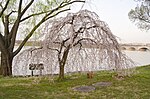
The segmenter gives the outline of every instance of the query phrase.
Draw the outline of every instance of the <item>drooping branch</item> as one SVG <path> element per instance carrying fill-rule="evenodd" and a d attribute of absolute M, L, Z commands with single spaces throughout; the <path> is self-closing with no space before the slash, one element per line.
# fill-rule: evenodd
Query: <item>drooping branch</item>
<path fill-rule="evenodd" d="M 48 49 L 57 51 L 59 53 L 61 52 L 56 48 L 47 47 Z"/>
<path fill-rule="evenodd" d="M 79 44 L 83 41 L 88 41 L 89 42 L 90 41 L 94 43 L 95 44 L 97 44 L 97 42 L 90 38 L 84 38 L 80 39 L 75 43 L 72 45 L 75 46 Z M 83 44 L 84 44 L 84 43 L 83 42 Z"/>
<path fill-rule="evenodd" d="M 35 48 L 30 51 L 31 53 L 32 56 L 32 52 L 36 50 L 42 49 L 44 47 L 38 47 L 40 48 Z"/>

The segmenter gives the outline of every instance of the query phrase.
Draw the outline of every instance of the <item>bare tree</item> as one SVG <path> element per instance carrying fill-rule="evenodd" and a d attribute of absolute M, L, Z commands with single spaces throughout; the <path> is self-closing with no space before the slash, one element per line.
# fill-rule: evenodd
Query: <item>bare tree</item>
<path fill-rule="evenodd" d="M 70 5 L 76 2 L 84 2 L 86 1 L 78 0 L 0 0 L 0 20 L 2 24 L 1 26 L 3 27 L 0 31 L 0 42 L 1 60 L 1 64 L 4 77 L 5 76 L 13 75 L 12 74 L 12 62 L 14 57 L 18 54 L 25 44 L 31 37 L 40 26 L 46 21 L 54 17 L 60 13 L 70 10 L 69 5 Z M 21 43 L 17 49 L 14 49 L 17 36 L 17 35 L 22 34 L 26 33 L 26 35 L 23 39 Z M 34 23 L 35 24 L 32 24 L 32 20 L 33 22 L 35 18 L 36 19 Z"/>
<path fill-rule="evenodd" d="M 96 13 L 88 11 L 89 10 L 82 10 L 76 13 L 71 13 L 66 16 L 67 17 L 59 18 L 57 19 L 52 22 L 48 22 L 45 27 L 44 30 L 46 34 L 43 46 L 39 49 L 33 49 L 25 50 L 26 54 L 19 55 L 19 56 L 16 60 L 15 65 L 20 63 L 24 64 L 25 62 L 22 61 L 20 57 L 26 56 L 28 52 L 30 55 L 27 56 L 27 58 L 23 58 L 31 61 L 26 62 L 26 66 L 31 63 L 37 62 L 38 63 L 42 62 L 48 68 L 46 69 L 51 68 L 51 72 L 59 69 L 59 78 L 60 80 L 64 79 L 64 73 L 66 72 L 81 71 L 95 71 L 103 69 L 113 69 L 118 72 L 123 74 L 122 70 L 131 68 L 133 65 L 132 61 L 131 61 L 122 53 L 119 45 L 117 41 L 115 36 L 112 33 L 107 24 L 103 21 L 101 21 Z M 42 54 L 37 54 L 39 53 L 44 53 Z M 32 60 L 37 60 L 35 61 Z"/>
<path fill-rule="evenodd" d="M 130 9 L 132 10 L 128 13 L 129 19 L 133 22 L 135 22 L 138 27 L 138 28 L 146 30 L 149 30 L 150 28 L 150 0 L 137 0 L 138 4 L 139 3 L 134 9 Z"/>

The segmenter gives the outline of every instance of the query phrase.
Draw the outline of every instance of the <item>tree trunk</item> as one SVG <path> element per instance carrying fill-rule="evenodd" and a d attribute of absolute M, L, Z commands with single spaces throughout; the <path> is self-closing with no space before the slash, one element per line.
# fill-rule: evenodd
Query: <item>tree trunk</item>
<path fill-rule="evenodd" d="M 1 60 L 2 74 L 4 76 L 11 76 L 12 74 L 12 63 L 13 57 L 11 57 L 11 55 L 9 53 L 5 55 L 6 54 L 1 53 Z"/>
<path fill-rule="evenodd" d="M 63 65 L 60 65 L 59 78 L 59 80 L 63 80 L 64 78 L 64 65 L 66 64 L 61 64 Z"/>
<path fill-rule="evenodd" d="M 2 67 L 0 62 L 0 75 L 2 75 Z M 0 61 L 1 59 L 1 54 L 0 56 Z"/>
<path fill-rule="evenodd" d="M 68 55 L 70 49 L 70 45 L 69 45 L 64 52 L 61 60 L 59 63 L 60 68 L 59 66 L 60 69 L 59 74 L 59 80 L 63 80 L 64 78 L 64 66 L 65 66 Z"/>

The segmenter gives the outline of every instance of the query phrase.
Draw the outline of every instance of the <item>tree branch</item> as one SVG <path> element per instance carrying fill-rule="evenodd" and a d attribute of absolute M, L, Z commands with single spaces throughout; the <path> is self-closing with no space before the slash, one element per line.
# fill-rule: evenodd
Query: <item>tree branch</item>
<path fill-rule="evenodd" d="M 59 14 L 66 11 L 71 10 L 69 9 L 66 9 L 62 10 L 51 16 L 45 19 L 47 20 L 58 15 Z"/>
<path fill-rule="evenodd" d="M 22 4 L 22 0 L 20 0 L 19 5 L 18 12 L 19 14 L 18 15 L 22 14 L 21 13 Z"/>
<path fill-rule="evenodd" d="M 47 47 L 48 49 L 57 51 L 59 54 L 59 50 L 54 48 Z"/>
<path fill-rule="evenodd" d="M 1 18 L 3 25 L 4 27 L 5 25 L 5 19 L 3 15 Z"/>
<path fill-rule="evenodd" d="M 19 20 L 18 17 L 14 24 L 10 32 L 9 37 L 10 39 L 11 37 L 11 42 L 9 48 L 10 51 L 14 51 L 13 50 L 15 43 L 17 33 L 19 25 Z"/>
<path fill-rule="evenodd" d="M 150 20 L 141 18 L 142 17 L 138 17 L 138 19 L 147 23 L 150 23 Z"/>
<path fill-rule="evenodd" d="M 20 0 L 19 4 L 18 15 L 18 16 L 10 32 L 9 38 L 11 38 L 11 42 L 9 48 L 10 51 L 13 51 L 16 39 L 16 37 L 19 25 L 21 18 L 27 10 L 32 4 L 34 0 L 31 0 L 28 5 L 24 8 L 22 12 L 21 13 L 22 0 Z"/>
<path fill-rule="evenodd" d="M 0 32 L 0 51 L 5 54 L 7 54 L 5 45 L 4 40 L 4 38 L 2 34 Z"/>
<path fill-rule="evenodd" d="M 1 39 L 0 43 L 2 41 L 3 42 L 4 41 L 4 37 L 1 33 L 0 31 L 0 41 Z"/>
<path fill-rule="evenodd" d="M 31 30 L 31 31 L 22 42 L 19 46 L 17 50 L 13 53 L 13 56 L 17 55 L 25 44 L 28 40 L 33 34 L 36 29 L 44 22 L 45 22 L 45 17 Z"/>
<path fill-rule="evenodd" d="M 3 9 L 2 7 L 2 11 L 0 13 L 0 18 L 2 16 L 8 5 L 10 0 L 7 0 L 6 4 L 5 5 Z"/>
<path fill-rule="evenodd" d="M 76 2 L 83 2 L 84 3 L 86 1 L 76 0 L 69 3 L 63 2 L 57 7 L 56 8 L 50 11 L 46 11 L 46 12 L 35 13 L 35 14 L 32 14 L 22 19 L 21 22 L 26 20 L 26 19 L 29 19 L 31 17 L 35 16 L 35 15 L 41 15 L 41 14 L 44 14 L 44 13 L 51 12 L 47 16 L 48 16 L 59 9 Z M 48 19 L 51 18 L 59 14 L 60 13 L 71 9 L 67 9 L 58 12 L 52 16 L 48 17 L 46 20 Z M 65 5 L 64 3 L 66 3 Z M 64 5 L 63 4 L 64 4 Z"/>
<path fill-rule="evenodd" d="M 57 11 L 62 8 L 68 5 L 72 4 L 76 2 L 83 2 L 84 3 L 86 1 L 77 0 L 70 2 L 71 1 L 67 2 L 62 2 L 59 6 L 52 10 L 51 11 L 51 12 L 47 14 L 47 16 L 51 15 L 53 12 Z M 58 14 L 59 14 L 59 13 L 58 12 Z"/>
<path fill-rule="evenodd" d="M 44 14 L 48 12 L 49 12 L 51 11 L 47 11 L 45 12 L 41 12 L 33 14 L 30 15 L 20 20 L 20 22 L 24 21 L 34 16 Z"/>
<path fill-rule="evenodd" d="M 21 18 L 27 10 L 32 4 L 34 1 L 35 0 L 31 0 L 28 4 L 23 10 L 21 13 Z"/>
<path fill-rule="evenodd" d="M 74 1 L 70 2 L 71 0 L 69 0 L 68 2 L 64 2 L 62 4 L 59 5 L 63 7 L 75 3 L 75 2 L 82 2 L 82 3 L 85 3 L 85 0 L 74 0 Z M 64 3 L 65 3 L 65 4 Z M 64 5 L 63 5 L 64 4 Z"/>
<path fill-rule="evenodd" d="M 4 29 L 4 33 L 5 41 L 5 45 L 9 46 L 8 45 L 9 42 L 8 41 L 9 29 L 9 16 L 7 15 L 5 16 Z"/>
<path fill-rule="evenodd" d="M 97 44 L 97 42 L 90 38 L 84 38 L 80 39 L 75 43 L 72 45 L 75 46 L 79 44 L 81 45 L 81 41 L 85 40 L 86 41 L 90 41 L 96 44 Z"/>
<path fill-rule="evenodd" d="M 35 48 L 30 51 L 32 55 L 32 53 L 33 51 L 38 50 L 44 48 L 42 47 L 38 47 L 40 48 Z"/>

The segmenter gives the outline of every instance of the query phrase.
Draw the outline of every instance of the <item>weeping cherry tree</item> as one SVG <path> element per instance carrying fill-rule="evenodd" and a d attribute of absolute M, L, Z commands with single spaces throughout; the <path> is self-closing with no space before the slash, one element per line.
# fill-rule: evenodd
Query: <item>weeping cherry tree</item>
<path fill-rule="evenodd" d="M 100 20 L 97 14 L 93 12 L 86 10 L 82 10 L 76 13 L 70 13 L 65 17 L 59 18 L 55 20 L 47 22 L 43 31 L 46 34 L 43 43 L 42 47 L 33 49 L 26 50 L 24 54 L 20 55 L 16 60 L 17 60 L 15 64 L 19 64 L 20 63 L 25 64 L 26 62 L 26 66 L 34 62 L 39 64 L 41 61 L 45 66 L 46 67 L 47 65 L 47 69 L 51 68 L 51 71 L 54 71 L 54 68 L 59 70 L 59 78 L 60 80 L 64 79 L 64 74 L 68 72 L 87 71 L 96 71 L 104 69 L 109 69 L 117 71 L 119 75 L 123 75 L 126 73 L 122 70 L 127 70 L 133 66 L 133 62 L 129 59 L 127 58 L 125 54 L 122 53 L 119 45 L 117 41 L 115 36 L 112 33 L 108 26 L 104 21 Z M 29 60 L 23 62 L 19 57 L 24 57 L 28 54 L 26 53 L 30 54 L 25 58 L 22 59 Z M 42 54 L 39 53 L 44 53 Z M 30 60 L 35 60 L 33 61 Z"/>

